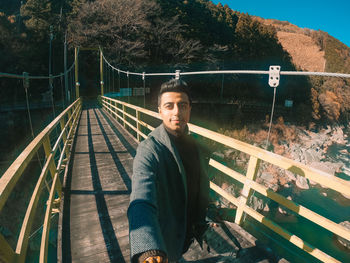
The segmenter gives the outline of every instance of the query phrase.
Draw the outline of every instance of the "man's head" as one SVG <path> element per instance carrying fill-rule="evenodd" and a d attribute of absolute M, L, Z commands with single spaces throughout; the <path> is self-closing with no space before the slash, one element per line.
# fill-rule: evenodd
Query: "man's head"
<path fill-rule="evenodd" d="M 168 132 L 176 136 L 182 135 L 185 130 L 187 123 L 189 122 L 191 109 L 191 99 L 188 86 L 184 81 L 176 79 L 171 80 L 162 84 L 159 92 L 158 99 L 158 109 L 162 119 L 164 125 Z"/>

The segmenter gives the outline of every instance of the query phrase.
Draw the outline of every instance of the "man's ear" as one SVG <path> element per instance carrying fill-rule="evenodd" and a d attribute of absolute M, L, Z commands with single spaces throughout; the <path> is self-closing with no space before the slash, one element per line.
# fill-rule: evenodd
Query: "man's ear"
<path fill-rule="evenodd" d="M 158 112 L 161 113 L 161 109 L 162 108 L 158 107 Z"/>

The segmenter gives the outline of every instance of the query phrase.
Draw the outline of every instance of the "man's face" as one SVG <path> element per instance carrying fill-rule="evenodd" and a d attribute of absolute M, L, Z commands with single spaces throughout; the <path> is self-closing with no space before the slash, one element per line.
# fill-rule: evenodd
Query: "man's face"
<path fill-rule="evenodd" d="M 186 93 L 180 92 L 166 92 L 162 94 L 160 104 L 158 108 L 160 114 L 164 125 L 168 132 L 176 136 L 181 135 L 184 131 L 187 124 L 189 122 L 191 109 L 189 99 Z"/>

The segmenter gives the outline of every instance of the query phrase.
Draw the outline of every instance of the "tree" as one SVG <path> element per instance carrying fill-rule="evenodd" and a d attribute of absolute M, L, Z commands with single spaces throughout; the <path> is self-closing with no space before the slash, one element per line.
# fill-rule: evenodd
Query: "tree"
<path fill-rule="evenodd" d="M 69 20 L 68 30 L 69 42 L 74 46 L 101 46 L 108 50 L 114 54 L 114 59 L 119 63 L 128 65 L 132 65 L 136 64 L 138 60 L 146 55 L 144 49 L 145 43 L 141 41 L 140 36 L 143 32 L 146 32 L 150 25 L 146 19 L 147 15 L 147 9 L 152 8 L 152 1 L 147 1 L 135 0 L 125 1 L 102 0 L 100 1 L 80 3 L 79 12 L 73 9 L 76 13 L 71 16 Z"/>

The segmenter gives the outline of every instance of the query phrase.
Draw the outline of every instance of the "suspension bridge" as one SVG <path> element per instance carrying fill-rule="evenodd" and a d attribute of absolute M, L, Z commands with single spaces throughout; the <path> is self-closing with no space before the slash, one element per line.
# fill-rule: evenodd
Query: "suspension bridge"
<path fill-rule="evenodd" d="M 0 78 L 14 78 L 22 80 L 26 96 L 26 107 L 32 127 L 31 106 L 28 99 L 30 80 L 39 79 L 49 80 L 50 88 L 55 80 L 59 80 L 65 98 L 69 101 L 60 114 L 55 114 L 51 123 L 35 136 L 31 127 L 32 140 L 23 151 L 0 178 L 0 262 L 130 262 L 130 255 L 126 211 L 128 206 L 131 189 L 132 162 L 137 146 L 161 121 L 158 113 L 146 108 L 146 78 L 164 76 L 179 78 L 182 76 L 212 74 L 261 74 L 268 75 L 268 85 L 274 89 L 274 94 L 270 118 L 270 129 L 273 117 L 276 92 L 281 75 L 316 75 L 332 77 L 350 78 L 349 74 L 317 72 L 300 72 L 282 71 L 279 66 L 272 66 L 266 71 L 235 70 L 161 73 L 131 72 L 114 67 L 100 51 L 100 95 L 97 102 L 83 102 L 79 94 L 78 50 L 76 47 L 74 64 L 62 74 L 45 76 L 32 76 L 27 73 L 20 75 L 0 73 Z M 272 219 L 253 209 L 249 200 L 255 194 L 274 202 L 296 215 L 314 223 L 318 228 L 327 231 L 330 243 L 335 235 L 350 242 L 350 230 L 333 220 L 286 197 L 259 183 L 257 179 L 263 163 L 267 163 L 331 189 L 336 193 L 347 195 L 350 191 L 350 185 L 348 181 L 271 152 L 193 124 L 189 124 L 190 131 L 197 139 L 231 149 L 249 156 L 244 172 L 239 171 L 211 156 L 208 167 L 213 171 L 221 174 L 229 181 L 234 180 L 241 189 L 239 197 L 227 192 L 214 178 L 210 183 L 212 194 L 229 202 L 234 213 L 232 222 L 222 221 L 208 230 L 208 241 L 211 251 L 202 250 L 195 244 L 184 256 L 181 262 L 255 262 L 262 261 L 275 262 L 282 258 L 260 246 L 259 242 L 241 227 L 248 217 L 292 245 L 295 254 L 300 254 L 299 258 L 308 262 L 312 259 L 324 262 L 341 262 L 350 257 L 340 258 L 328 247 L 321 248 L 278 224 Z M 128 102 L 118 99 L 105 96 L 105 89 L 113 90 L 110 86 L 115 84 L 106 78 L 105 67 L 113 74 L 125 74 L 128 80 L 124 98 L 128 98 Z M 128 103 L 133 95 L 129 85 L 129 79 L 132 75 L 140 78 L 143 84 L 140 90 L 143 97 L 143 107 Z M 53 112 L 55 104 L 52 98 Z M 8 232 L 17 233 L 10 236 Z"/>

